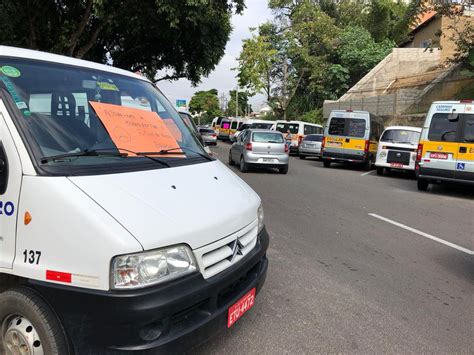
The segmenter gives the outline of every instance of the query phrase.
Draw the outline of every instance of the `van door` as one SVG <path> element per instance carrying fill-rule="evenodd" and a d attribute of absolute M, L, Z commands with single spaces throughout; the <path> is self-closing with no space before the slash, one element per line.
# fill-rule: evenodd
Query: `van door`
<path fill-rule="evenodd" d="M 4 163 L 0 162 L 1 169 L 0 176 L 0 268 L 12 268 L 15 253 L 16 235 L 16 227 L 19 197 L 22 178 L 22 171 L 19 157 L 5 120 L 5 116 L 7 116 L 6 109 L 1 100 L 0 103 L 0 158 Z M 23 251 L 18 252 L 23 254 Z"/>
<path fill-rule="evenodd" d="M 460 114 L 456 120 L 449 120 L 449 114 L 438 112 L 432 116 L 427 139 L 424 143 L 423 149 L 424 153 L 423 158 L 425 160 L 424 169 L 426 175 L 452 179 L 454 178 L 458 154 L 460 148 L 459 141 L 459 131 L 461 116 Z"/>
<path fill-rule="evenodd" d="M 459 179 L 463 180 L 474 181 L 474 113 L 468 114 L 461 115 L 462 117 L 460 124 L 462 125 L 460 142 L 458 148 L 458 153 L 456 163 L 455 175 L 455 179 Z"/>
<path fill-rule="evenodd" d="M 345 158 L 358 161 L 362 161 L 364 156 L 365 142 L 369 135 L 368 124 L 368 119 L 351 117 L 346 119 L 346 137 L 343 142 L 344 154 Z"/>
<path fill-rule="evenodd" d="M 345 124 L 346 118 L 339 116 L 335 116 L 330 118 L 327 130 L 328 133 L 326 137 L 324 155 L 327 157 L 344 159 Z"/>

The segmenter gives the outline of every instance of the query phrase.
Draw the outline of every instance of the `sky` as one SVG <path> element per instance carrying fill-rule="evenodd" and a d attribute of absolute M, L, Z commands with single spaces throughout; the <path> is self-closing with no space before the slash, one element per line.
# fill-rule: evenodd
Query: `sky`
<path fill-rule="evenodd" d="M 256 27 L 271 18 L 271 11 L 267 6 L 267 0 L 246 0 L 246 8 L 243 15 L 233 15 L 232 21 L 233 29 L 226 47 L 225 54 L 216 68 L 207 78 L 202 78 L 201 83 L 197 87 L 193 87 L 189 81 L 184 79 L 180 79 L 176 81 L 159 81 L 158 86 L 173 104 L 178 99 L 186 99 L 188 104 L 194 92 L 202 90 L 209 90 L 214 88 L 219 90 L 219 97 L 223 91 L 227 96 L 230 89 L 233 90 L 237 87 L 236 72 L 230 69 L 237 66 L 236 58 L 239 56 L 243 40 L 252 36 L 248 27 Z M 258 111 L 264 103 L 265 97 L 262 95 L 254 95 L 249 101 L 254 111 Z"/>

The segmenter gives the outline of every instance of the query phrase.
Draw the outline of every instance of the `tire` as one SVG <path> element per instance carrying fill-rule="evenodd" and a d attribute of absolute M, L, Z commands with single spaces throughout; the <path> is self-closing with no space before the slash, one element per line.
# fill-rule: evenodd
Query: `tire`
<path fill-rule="evenodd" d="M 429 182 L 427 180 L 418 178 L 417 182 L 417 186 L 418 190 L 423 191 L 427 191 L 429 186 Z"/>
<path fill-rule="evenodd" d="M 376 168 L 377 174 L 377 175 L 381 175 L 379 176 L 383 175 L 384 171 L 384 168 L 382 167 L 378 167 Z"/>
<path fill-rule="evenodd" d="M 331 162 L 327 160 L 323 160 L 323 166 L 327 168 L 329 168 L 331 166 Z"/>
<path fill-rule="evenodd" d="M 34 290 L 24 287 L 18 287 L 4 292 L 0 294 L 0 325 L 2 325 L 0 332 L 0 353 L 5 355 L 9 344 L 13 343 L 8 341 L 20 333 L 21 345 L 28 346 L 28 350 L 33 353 L 33 349 L 42 348 L 44 354 L 61 355 L 70 353 L 68 344 L 64 330 L 56 315 L 46 302 Z"/>
<path fill-rule="evenodd" d="M 229 149 L 228 164 L 231 166 L 233 166 L 235 163 L 232 159 L 231 149 L 230 151 Z"/>
<path fill-rule="evenodd" d="M 301 155 L 300 153 L 299 158 L 303 160 L 307 157 L 305 155 Z"/>
<path fill-rule="evenodd" d="M 248 172 L 248 166 L 243 157 L 243 155 L 240 159 L 240 170 L 243 174 L 244 173 Z"/>
<path fill-rule="evenodd" d="M 370 171 L 372 167 L 372 161 L 369 157 L 363 164 L 363 169 L 366 171 Z"/>
<path fill-rule="evenodd" d="M 289 169 L 288 165 L 287 165 L 283 167 L 278 169 L 280 174 L 286 174 L 288 173 L 288 169 Z"/>

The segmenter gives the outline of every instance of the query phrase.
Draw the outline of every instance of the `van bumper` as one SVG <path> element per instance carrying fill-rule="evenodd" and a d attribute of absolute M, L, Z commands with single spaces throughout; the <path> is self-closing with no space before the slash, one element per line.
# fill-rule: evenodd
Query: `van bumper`
<path fill-rule="evenodd" d="M 265 228 L 260 232 L 256 247 L 241 262 L 213 277 L 205 280 L 199 272 L 158 286 L 123 292 L 90 290 L 34 281 L 30 281 L 30 286 L 38 291 L 56 312 L 64 327 L 75 353 L 134 352 L 151 351 L 155 353 L 171 353 L 182 352 L 196 347 L 227 327 L 228 308 L 254 287 L 259 293 L 265 281 L 268 265 L 266 253 L 269 243 L 269 237 Z"/>
<path fill-rule="evenodd" d="M 347 154 L 332 152 L 323 151 L 322 155 L 322 159 L 325 160 L 333 162 L 341 162 L 360 163 L 364 163 L 367 158 L 367 154 L 355 155 L 357 154 Z"/>

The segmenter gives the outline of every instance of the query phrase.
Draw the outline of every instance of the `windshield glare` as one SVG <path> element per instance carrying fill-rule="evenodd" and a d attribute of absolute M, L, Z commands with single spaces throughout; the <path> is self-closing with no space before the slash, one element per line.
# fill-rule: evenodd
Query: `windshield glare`
<path fill-rule="evenodd" d="M 420 137 L 420 133 L 415 131 L 407 130 L 393 129 L 395 130 L 386 130 L 382 136 L 381 139 L 382 142 L 405 143 L 414 145 L 418 144 L 419 139 Z"/>
<path fill-rule="evenodd" d="M 27 143 L 37 162 L 45 169 L 52 168 L 66 173 L 72 168 L 91 169 L 99 165 L 102 169 L 109 164 L 115 166 L 135 164 L 154 164 L 151 160 L 129 153 L 126 157 L 114 156 L 87 156 L 45 161 L 41 158 L 88 151 L 112 151 L 119 152 L 118 148 L 134 151 L 144 147 L 153 147 L 152 152 L 168 148 L 181 148 L 184 154 L 164 155 L 159 159 L 166 159 L 171 167 L 174 163 L 181 165 L 198 157 L 205 161 L 199 154 L 206 154 L 189 128 L 162 94 L 148 81 L 107 72 L 46 62 L 18 59 L 0 58 L 0 66 L 7 65 L 15 67 L 20 74 L 17 78 L 0 74 L 0 89 L 12 98 L 17 107 L 17 123 L 27 137 Z M 130 120 L 142 115 L 146 116 L 151 124 L 136 127 L 136 121 Z M 102 113 L 112 108 L 116 115 L 106 121 L 97 110 L 100 105 Z M 160 137 L 164 134 L 168 136 L 161 145 Z M 116 132 L 125 128 L 124 132 Z M 131 126 L 133 131 L 127 131 Z"/>

